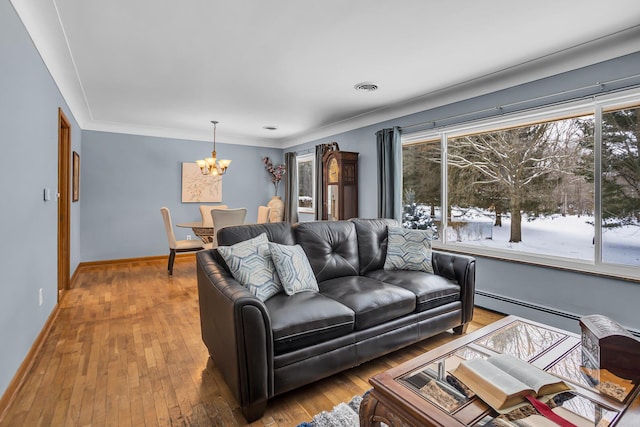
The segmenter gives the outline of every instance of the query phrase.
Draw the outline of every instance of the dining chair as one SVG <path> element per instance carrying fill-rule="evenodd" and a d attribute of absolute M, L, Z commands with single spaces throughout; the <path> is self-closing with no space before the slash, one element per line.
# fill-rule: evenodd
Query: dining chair
<path fill-rule="evenodd" d="M 176 240 L 175 234 L 173 229 L 171 217 L 169 209 L 166 207 L 161 207 L 160 210 L 162 215 L 169 244 L 170 252 L 168 262 L 168 275 L 172 276 L 174 260 L 177 252 L 184 252 L 197 251 L 203 249 L 204 244 L 200 239 L 192 240 Z"/>
<path fill-rule="evenodd" d="M 258 209 L 257 221 L 255 221 L 259 224 L 261 223 L 265 223 L 269 222 L 270 208 L 267 206 L 259 206 Z"/>
<path fill-rule="evenodd" d="M 246 216 L 247 208 L 236 208 L 234 209 L 217 209 L 211 210 L 211 215 L 214 229 L 215 229 L 212 247 L 217 247 L 217 234 L 220 229 L 230 226 L 243 224 Z"/>
<path fill-rule="evenodd" d="M 226 209 L 229 207 L 226 205 L 200 205 L 199 207 L 202 219 L 202 227 L 213 227 L 212 219 L 211 214 L 211 210 L 216 209 Z"/>

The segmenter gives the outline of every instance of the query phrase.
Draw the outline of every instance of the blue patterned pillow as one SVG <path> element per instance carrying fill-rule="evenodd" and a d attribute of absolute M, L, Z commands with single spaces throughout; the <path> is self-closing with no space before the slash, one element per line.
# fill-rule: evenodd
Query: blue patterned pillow
<path fill-rule="evenodd" d="M 252 239 L 235 244 L 231 246 L 221 246 L 216 248 L 225 261 L 229 268 L 234 278 L 243 285 L 247 287 L 250 292 L 261 300 L 265 301 L 283 290 L 282 286 L 272 260 L 268 239 L 265 232 Z"/>
<path fill-rule="evenodd" d="M 388 227 L 388 239 L 387 252 L 384 267 L 385 270 L 413 270 L 434 273 L 432 265 L 432 256 L 431 241 L 433 236 L 432 232 L 425 230 L 420 230 L 406 229 L 402 227 Z"/>
<path fill-rule="evenodd" d="M 300 245 L 282 245 L 270 242 L 269 245 L 275 267 L 285 291 L 289 295 L 293 295 L 300 292 L 307 291 L 319 292 L 317 281 L 311 266 L 305 253 Z"/>

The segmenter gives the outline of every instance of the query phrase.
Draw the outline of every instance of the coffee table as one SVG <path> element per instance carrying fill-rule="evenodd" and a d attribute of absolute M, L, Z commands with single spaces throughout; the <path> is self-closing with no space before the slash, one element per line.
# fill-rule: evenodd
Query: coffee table
<path fill-rule="evenodd" d="M 377 426 L 382 422 L 391 427 L 400 426 L 515 426 L 513 419 L 523 418 L 528 415 L 527 408 L 500 416 L 481 400 L 448 374 L 463 360 L 474 358 L 484 358 L 501 353 L 512 354 L 564 379 L 574 390 L 561 395 L 551 405 L 561 406 L 589 421 L 588 426 L 640 426 L 640 413 L 639 378 L 629 379 L 621 378 L 605 370 L 584 367 L 579 335 L 539 323 L 514 316 L 508 316 L 492 324 L 473 332 L 373 377 L 369 381 L 373 388 L 364 396 L 360 409 L 360 427 Z"/>

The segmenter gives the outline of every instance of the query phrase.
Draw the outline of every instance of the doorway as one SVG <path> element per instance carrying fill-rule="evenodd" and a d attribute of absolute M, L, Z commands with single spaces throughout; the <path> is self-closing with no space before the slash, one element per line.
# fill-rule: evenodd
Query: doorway
<path fill-rule="evenodd" d="M 58 302 L 60 302 L 63 296 L 65 291 L 69 289 L 70 281 L 70 168 L 71 144 L 71 124 L 59 107 L 58 114 L 58 211 L 58 243 L 57 247 L 58 259 Z"/>

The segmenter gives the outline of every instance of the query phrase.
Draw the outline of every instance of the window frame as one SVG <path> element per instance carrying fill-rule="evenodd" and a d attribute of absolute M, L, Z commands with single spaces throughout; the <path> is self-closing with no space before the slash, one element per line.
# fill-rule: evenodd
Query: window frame
<path fill-rule="evenodd" d="M 296 155 L 296 165 L 297 175 L 296 190 L 298 193 L 300 186 L 300 176 L 299 172 L 300 164 L 301 163 L 311 162 L 312 188 L 312 196 L 311 207 L 300 207 L 299 202 L 299 194 L 295 194 L 298 201 L 297 205 L 297 209 L 298 213 L 307 214 L 315 214 L 316 198 L 316 168 L 315 153 L 307 153 L 309 154 Z"/>
<path fill-rule="evenodd" d="M 449 138 L 522 126 L 548 121 L 583 115 L 593 115 L 595 123 L 594 136 L 594 174 L 597 178 L 594 183 L 594 216 L 595 224 L 602 224 L 601 205 L 602 198 L 601 175 L 601 151 L 602 139 L 601 124 L 603 111 L 608 111 L 640 104 L 640 89 L 636 88 L 611 94 L 606 94 L 576 101 L 567 102 L 560 105 L 547 106 L 491 118 L 450 125 L 403 134 L 401 138 L 402 146 L 414 144 L 439 138 L 441 143 L 442 166 L 441 171 L 441 193 L 442 231 L 439 239 L 433 241 L 433 249 L 464 253 L 484 257 L 582 272 L 638 282 L 640 278 L 640 267 L 635 266 L 607 263 L 602 261 L 602 239 L 601 226 L 595 228 L 594 260 L 583 260 L 529 252 L 511 251 L 503 249 L 481 247 L 463 242 L 448 242 L 444 231 L 448 225 L 448 216 L 446 209 L 449 197 L 447 185 L 448 177 L 447 151 Z"/>

